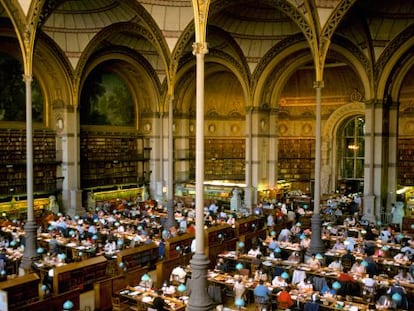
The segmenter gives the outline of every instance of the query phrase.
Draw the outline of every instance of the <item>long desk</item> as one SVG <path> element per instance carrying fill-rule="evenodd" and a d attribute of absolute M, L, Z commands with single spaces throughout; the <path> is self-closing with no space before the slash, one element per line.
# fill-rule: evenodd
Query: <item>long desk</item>
<path fill-rule="evenodd" d="M 357 310 L 363 311 L 368 310 L 368 306 L 361 302 L 355 302 L 361 300 L 356 297 L 348 297 L 347 300 L 342 297 L 336 296 L 338 297 L 320 297 L 320 300 L 317 301 L 320 310 L 336 310 L 341 309 L 346 310 L 350 310 L 351 307 L 357 308 Z M 221 273 L 210 271 L 208 274 L 208 281 L 217 285 L 227 287 L 233 288 L 235 282 L 232 274 L 225 273 Z M 312 292 L 303 292 L 295 289 L 290 291 L 291 297 L 299 306 L 303 308 L 306 303 L 312 301 Z M 242 282 L 243 282 L 250 295 L 251 295 L 258 283 L 253 280 L 248 278 L 244 278 Z M 272 292 L 273 301 L 277 299 L 277 294 L 278 288 L 274 287 L 270 284 L 266 284 Z"/>
<path fill-rule="evenodd" d="M 137 286 L 133 287 L 129 285 L 127 288 L 120 290 L 117 294 L 121 297 L 126 298 L 131 306 L 136 306 L 138 310 L 146 310 L 147 308 L 152 306 L 152 302 L 156 296 L 156 294 L 153 290 L 145 288 L 141 286 Z M 162 295 L 162 297 L 168 305 L 167 310 L 174 311 L 184 311 L 186 308 L 186 302 L 189 298 L 184 296 L 180 299 L 172 297 L 166 295 Z"/>

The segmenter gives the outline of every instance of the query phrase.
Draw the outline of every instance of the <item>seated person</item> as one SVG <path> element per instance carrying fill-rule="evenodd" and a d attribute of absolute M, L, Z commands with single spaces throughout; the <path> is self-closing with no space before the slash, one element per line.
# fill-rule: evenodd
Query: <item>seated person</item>
<path fill-rule="evenodd" d="M 335 243 L 333 247 L 332 246 L 332 250 L 345 250 L 346 248 L 346 247 L 343 240 L 339 238 L 338 238 Z"/>
<path fill-rule="evenodd" d="M 348 274 L 347 271 L 343 271 L 345 272 L 340 272 L 340 273 L 337 279 L 341 284 L 341 288 L 338 290 L 337 294 L 344 296 L 349 295 L 356 295 L 357 292 L 359 292 L 359 288 L 357 288 L 358 284 L 352 276 L 353 275 Z"/>
<path fill-rule="evenodd" d="M 306 263 L 309 265 L 312 270 L 319 270 L 321 268 L 321 264 L 319 260 L 317 259 L 315 254 L 312 254 L 310 258 L 308 259 Z"/>
<path fill-rule="evenodd" d="M 399 273 L 398 274 L 394 276 L 394 280 L 398 280 L 397 281 L 409 283 L 410 282 L 414 282 L 414 277 L 405 269 L 399 269 Z"/>
<path fill-rule="evenodd" d="M 393 257 L 394 261 L 401 264 L 405 264 L 409 262 L 410 260 L 408 256 L 403 252 L 400 252 Z"/>
<path fill-rule="evenodd" d="M 273 278 L 272 282 L 272 286 L 274 287 L 283 288 L 288 286 L 288 284 L 285 279 L 278 275 L 277 275 Z"/>
<path fill-rule="evenodd" d="M 228 271 L 228 267 L 224 260 L 224 258 L 219 258 L 215 267 L 215 270 L 219 271 L 223 273 L 227 272 Z"/>
<path fill-rule="evenodd" d="M 265 285 L 263 280 L 259 280 L 259 284 L 255 287 L 253 293 L 255 297 L 259 297 L 261 300 L 261 301 L 265 302 L 270 300 L 271 290 Z"/>
<path fill-rule="evenodd" d="M 294 303 L 288 290 L 287 289 L 283 289 L 277 293 L 277 303 L 278 307 L 283 308 L 290 308 Z"/>
<path fill-rule="evenodd" d="M 313 291 L 313 284 L 307 279 L 303 279 L 303 280 L 299 282 L 296 286 L 299 291 L 301 292 L 312 293 Z"/>
<path fill-rule="evenodd" d="M 248 251 L 248 255 L 253 257 L 257 257 L 258 253 L 259 254 L 261 255 L 262 253 L 261 254 L 260 246 L 255 247 L 257 248 L 253 248 Z"/>
<path fill-rule="evenodd" d="M 299 263 L 300 261 L 300 256 L 298 252 L 294 251 L 295 252 L 292 252 L 289 256 L 287 260 L 292 262 Z"/>
<path fill-rule="evenodd" d="M 185 283 L 186 276 L 187 274 L 183 267 L 179 266 L 172 270 L 170 277 L 170 281 L 174 284 Z"/>
<path fill-rule="evenodd" d="M 260 265 L 260 267 L 256 269 L 254 273 L 254 277 L 253 277 L 255 281 L 263 280 L 265 283 L 268 279 L 267 273 L 263 271 L 262 267 Z"/>
<path fill-rule="evenodd" d="M 337 258 L 336 258 L 327 266 L 330 268 L 336 271 L 342 271 L 343 269 L 343 267 L 341 261 Z"/>
<path fill-rule="evenodd" d="M 398 280 L 397 282 L 390 287 L 387 291 L 387 294 L 389 294 L 392 300 L 395 301 L 396 305 L 396 308 L 401 308 L 407 310 L 408 310 L 408 301 L 405 288 L 400 285 Z M 393 295 L 397 295 L 397 293 L 400 297 L 400 299 L 392 299 Z"/>
<path fill-rule="evenodd" d="M 364 298 L 366 295 L 375 296 L 376 292 L 376 288 L 377 284 L 376 280 L 374 279 L 372 274 L 369 275 L 361 280 L 361 281 L 363 285 L 363 290 Z"/>
<path fill-rule="evenodd" d="M 144 287 L 147 289 L 148 289 L 152 288 L 153 282 L 151 278 L 148 278 L 148 280 L 142 280 L 139 282 L 139 286 Z"/>
<path fill-rule="evenodd" d="M 154 299 L 152 303 L 153 308 L 157 310 L 158 311 L 167 311 L 168 305 L 165 301 L 161 294 L 163 294 L 161 290 L 157 290 L 157 295 Z"/>
<path fill-rule="evenodd" d="M 348 249 L 346 253 L 341 258 L 341 262 L 343 267 L 347 269 L 351 269 L 352 267 L 356 261 L 356 259 L 354 255 L 352 254 L 351 250 Z"/>
<path fill-rule="evenodd" d="M 171 283 L 170 285 L 169 282 L 165 281 L 163 284 L 162 288 L 160 289 L 163 291 L 164 295 L 171 295 L 175 294 L 176 290 L 175 285 L 174 287 Z"/>
<path fill-rule="evenodd" d="M 392 310 L 396 308 L 396 304 L 394 300 L 392 300 L 390 295 L 385 294 L 380 296 L 376 303 L 376 309 L 381 310 L 388 310 L 392 309 Z"/>

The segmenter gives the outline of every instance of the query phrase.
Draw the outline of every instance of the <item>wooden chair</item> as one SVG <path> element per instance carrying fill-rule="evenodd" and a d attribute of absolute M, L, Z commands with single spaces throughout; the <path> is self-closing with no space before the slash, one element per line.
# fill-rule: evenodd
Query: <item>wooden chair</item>
<path fill-rule="evenodd" d="M 271 299 L 267 298 L 269 297 L 259 296 L 255 295 L 254 298 L 255 303 L 258 311 L 269 311 L 272 309 L 271 306 Z"/>
<path fill-rule="evenodd" d="M 115 311 L 130 311 L 130 306 L 127 300 L 116 296 L 113 296 L 112 299 L 112 310 Z"/>
<path fill-rule="evenodd" d="M 244 268 L 240 270 L 240 275 L 249 277 L 250 273 L 250 269 Z"/>

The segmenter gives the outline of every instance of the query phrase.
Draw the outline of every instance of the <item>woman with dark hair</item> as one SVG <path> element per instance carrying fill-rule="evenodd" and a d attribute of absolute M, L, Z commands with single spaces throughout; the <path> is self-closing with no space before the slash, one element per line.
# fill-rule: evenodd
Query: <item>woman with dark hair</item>
<path fill-rule="evenodd" d="M 153 308 L 157 310 L 158 311 L 166 311 L 168 306 L 163 297 L 162 296 L 163 293 L 162 290 L 157 290 L 157 295 L 154 299 L 152 303 Z"/>

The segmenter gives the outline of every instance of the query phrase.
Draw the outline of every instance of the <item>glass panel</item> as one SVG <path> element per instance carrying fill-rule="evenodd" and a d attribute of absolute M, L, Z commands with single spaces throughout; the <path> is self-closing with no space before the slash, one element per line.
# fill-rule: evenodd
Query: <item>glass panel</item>
<path fill-rule="evenodd" d="M 363 116 L 357 116 L 345 122 L 340 135 L 341 146 L 338 151 L 338 156 L 342 161 L 341 170 L 342 168 L 342 177 L 346 179 L 363 178 L 364 170 L 364 155 L 365 151 L 364 144 L 365 122 Z"/>
<path fill-rule="evenodd" d="M 362 159 L 357 159 L 356 162 L 356 166 L 355 170 L 356 170 L 355 174 L 355 178 L 363 178 L 364 176 L 364 160 Z"/>
<path fill-rule="evenodd" d="M 354 164 L 354 162 L 352 158 L 345 158 L 344 161 L 344 168 L 343 177 L 346 178 L 353 178 Z"/>

